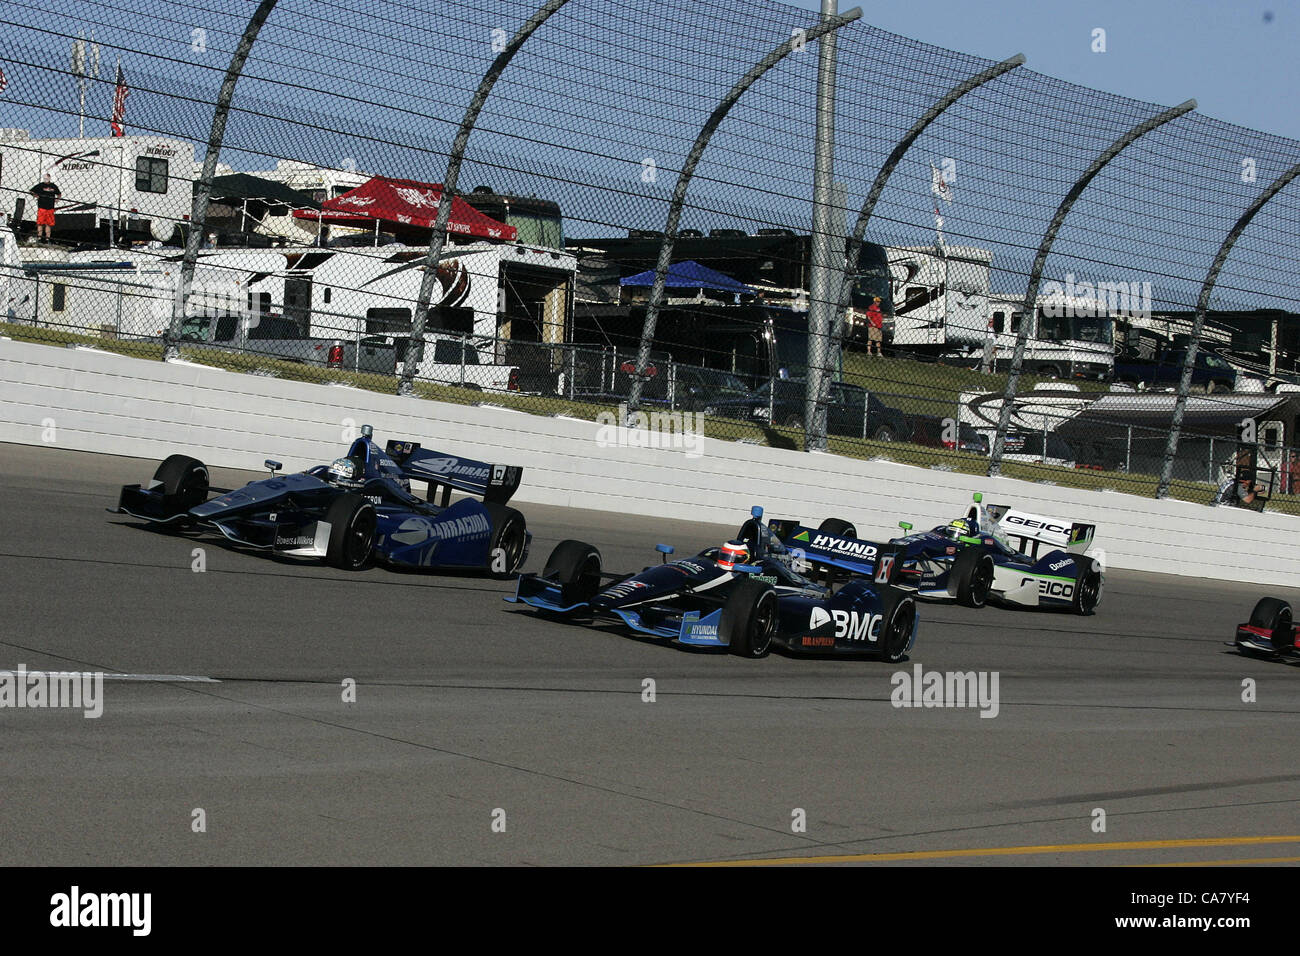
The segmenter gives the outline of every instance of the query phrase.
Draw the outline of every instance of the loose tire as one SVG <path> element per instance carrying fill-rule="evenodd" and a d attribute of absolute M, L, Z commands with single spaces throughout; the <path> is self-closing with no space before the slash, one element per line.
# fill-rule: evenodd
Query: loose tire
<path fill-rule="evenodd" d="M 916 620 L 916 603 L 912 594 L 893 588 L 886 590 L 878 641 L 878 646 L 883 660 L 892 663 L 898 662 L 905 657 L 911 642 Z"/>
<path fill-rule="evenodd" d="M 1102 589 L 1102 570 L 1095 560 L 1079 559 L 1080 565 L 1076 573 L 1075 585 L 1072 603 L 1074 614 L 1089 615 L 1093 613 L 1100 601 Z M 1083 560 L 1088 560 L 1088 566 L 1083 566 Z"/>
<path fill-rule="evenodd" d="M 837 518 L 825 518 L 817 528 L 821 532 L 843 538 L 858 538 L 856 527 L 849 521 Z"/>
<path fill-rule="evenodd" d="M 525 517 L 520 512 L 512 508 L 493 504 L 484 504 L 492 522 L 493 530 L 489 545 L 488 566 L 492 573 L 502 577 L 508 577 L 516 573 L 524 560 L 527 541 Z M 498 551 L 504 560 L 498 564 Z"/>
<path fill-rule="evenodd" d="M 778 614 L 777 595 L 770 585 L 758 581 L 744 580 L 737 585 L 728 596 L 722 611 L 719 626 L 719 636 L 728 642 L 728 651 L 739 656 L 754 659 L 764 657 L 769 653 L 776 630 Z"/>
<path fill-rule="evenodd" d="M 328 508 L 325 519 L 330 525 L 330 533 L 325 562 L 334 567 L 351 571 L 359 571 L 368 564 L 373 554 L 377 517 L 374 507 L 359 494 L 347 493 L 335 499 Z"/>
<path fill-rule="evenodd" d="M 1288 603 L 1279 599 L 1266 597 L 1259 600 L 1252 612 L 1249 622 L 1251 626 L 1270 630 L 1272 634 L 1272 642 L 1274 649 L 1280 652 L 1291 650 L 1294 646 L 1294 634 L 1292 610 Z"/>
<path fill-rule="evenodd" d="M 600 590 L 602 566 L 602 559 L 598 549 L 582 541 L 570 539 L 559 542 L 547 559 L 542 576 L 560 585 L 563 602 L 570 605 L 587 602 Z"/>
<path fill-rule="evenodd" d="M 172 514 L 180 514 L 206 501 L 209 493 L 209 471 L 202 462 L 189 456 L 174 454 L 163 461 L 155 472 L 154 480 L 161 483 L 165 505 Z"/>
<path fill-rule="evenodd" d="M 950 574 L 950 592 L 961 605 L 974 608 L 982 608 L 986 603 L 994 577 L 994 564 L 991 554 L 981 548 L 969 547 L 959 553 L 955 559 Z"/>

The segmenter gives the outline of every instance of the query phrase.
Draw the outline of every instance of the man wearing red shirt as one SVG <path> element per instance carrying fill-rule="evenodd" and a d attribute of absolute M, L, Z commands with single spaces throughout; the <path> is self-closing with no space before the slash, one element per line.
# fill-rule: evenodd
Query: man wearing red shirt
<path fill-rule="evenodd" d="M 867 308 L 866 313 L 868 324 L 868 354 L 883 355 L 882 345 L 883 333 L 883 314 L 881 308 L 881 297 L 875 296 L 871 305 Z"/>

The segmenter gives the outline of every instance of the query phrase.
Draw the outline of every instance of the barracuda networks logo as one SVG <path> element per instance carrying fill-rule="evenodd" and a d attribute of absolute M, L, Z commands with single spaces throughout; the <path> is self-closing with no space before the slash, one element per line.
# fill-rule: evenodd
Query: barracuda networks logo
<path fill-rule="evenodd" d="M 617 413 L 605 411 L 596 416 L 598 427 L 596 442 L 600 448 L 623 447 L 648 448 L 666 450 L 683 450 L 687 458 L 702 457 L 704 440 L 702 414 L 690 412 L 629 412 L 626 403 L 618 405 Z"/>

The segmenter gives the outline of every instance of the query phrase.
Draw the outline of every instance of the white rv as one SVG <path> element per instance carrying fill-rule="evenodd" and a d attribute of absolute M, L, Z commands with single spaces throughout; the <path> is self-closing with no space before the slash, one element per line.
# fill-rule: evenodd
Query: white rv
<path fill-rule="evenodd" d="M 923 246 L 888 248 L 894 305 L 894 319 L 886 321 L 886 338 L 897 351 L 936 356 L 965 365 L 999 371 L 1010 368 L 1023 308 L 1017 298 L 990 292 L 991 252 L 975 247 Z M 1049 282 L 1038 300 L 1035 319 L 1029 330 L 1023 368 L 1028 373 L 1060 378 L 1109 379 L 1114 366 L 1114 319 L 1105 301 L 1094 297 L 1065 294 L 1073 288 Z"/>
<path fill-rule="evenodd" d="M 31 139 L 21 130 L 8 130 L 0 144 L 0 210 L 31 227 L 35 220 L 35 199 L 28 191 L 48 173 L 62 193 L 56 207 L 55 238 L 107 237 L 111 227 L 115 237 L 167 240 L 190 219 L 195 148 L 188 142 L 154 136 L 134 136 L 73 139 Z"/>

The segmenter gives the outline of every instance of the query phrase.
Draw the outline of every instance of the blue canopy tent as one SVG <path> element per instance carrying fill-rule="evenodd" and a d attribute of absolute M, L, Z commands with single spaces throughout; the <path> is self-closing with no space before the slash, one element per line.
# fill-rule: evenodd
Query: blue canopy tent
<path fill-rule="evenodd" d="M 754 289 L 739 281 L 722 273 L 704 266 L 693 260 L 688 260 L 671 265 L 666 276 L 666 287 L 674 289 L 695 289 L 717 291 L 738 294 L 755 295 Z M 656 271 L 650 270 L 620 280 L 620 286 L 649 287 L 653 285 Z"/>

